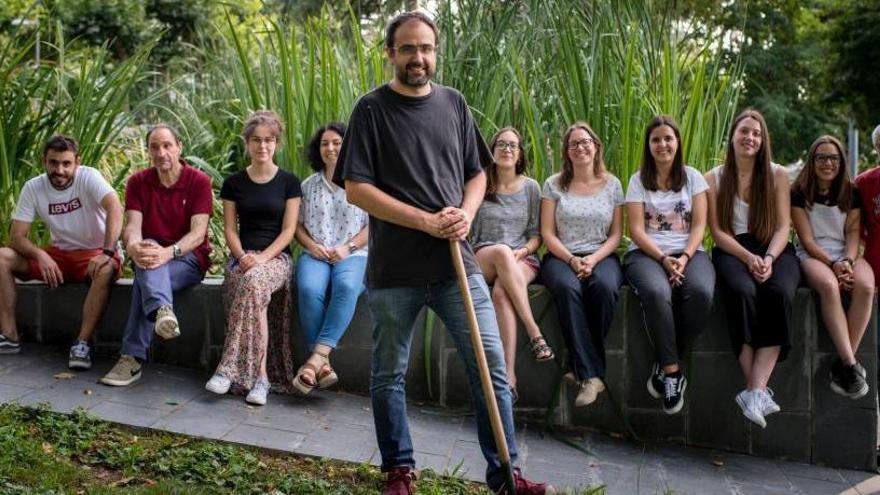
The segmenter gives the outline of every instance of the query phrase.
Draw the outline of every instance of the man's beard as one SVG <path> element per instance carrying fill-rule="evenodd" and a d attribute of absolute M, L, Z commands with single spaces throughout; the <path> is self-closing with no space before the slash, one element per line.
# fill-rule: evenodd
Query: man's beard
<path fill-rule="evenodd" d="M 406 68 L 397 70 L 397 79 L 406 86 L 417 87 L 423 86 L 429 82 L 434 74 L 434 70 L 426 64 L 407 64 Z M 421 68 L 423 73 L 419 76 L 410 75 L 409 69 L 415 69 L 417 68 Z"/>

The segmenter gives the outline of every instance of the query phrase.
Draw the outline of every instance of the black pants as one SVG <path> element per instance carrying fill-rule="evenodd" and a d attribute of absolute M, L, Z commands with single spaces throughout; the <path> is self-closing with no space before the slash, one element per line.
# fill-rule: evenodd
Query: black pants
<path fill-rule="evenodd" d="M 569 353 L 570 367 L 578 380 L 596 377 L 605 377 L 605 339 L 612 322 L 618 297 L 618 292 L 623 280 L 619 259 L 613 254 L 600 261 L 594 268 L 592 274 L 584 280 L 579 280 L 569 265 L 548 252 L 543 258 L 541 274 L 543 282 L 554 297 L 561 328 Z"/>
<path fill-rule="evenodd" d="M 639 298 L 645 322 L 645 327 L 652 339 L 657 363 L 662 366 L 680 363 L 695 340 L 706 326 L 710 316 L 715 286 L 715 272 L 708 254 L 703 251 L 696 251 L 685 267 L 685 277 L 680 286 L 672 287 L 668 279 L 668 274 L 661 264 L 637 248 L 628 252 L 624 258 L 624 272 L 627 280 Z"/>
<path fill-rule="evenodd" d="M 728 317 L 728 327 L 733 353 L 738 357 L 743 345 L 747 344 L 755 349 L 764 347 L 781 346 L 779 361 L 784 361 L 790 348 L 789 335 L 792 305 L 792 301 L 801 276 L 800 265 L 792 246 L 789 243 L 779 256 L 773 261 L 771 277 L 762 284 L 757 283 L 750 273 L 747 266 L 735 257 L 717 247 L 713 251 L 713 260 L 721 287 Z M 735 238 L 744 247 L 752 253 L 761 256 L 766 252 L 767 245 L 762 245 L 750 234 L 741 234 Z"/>

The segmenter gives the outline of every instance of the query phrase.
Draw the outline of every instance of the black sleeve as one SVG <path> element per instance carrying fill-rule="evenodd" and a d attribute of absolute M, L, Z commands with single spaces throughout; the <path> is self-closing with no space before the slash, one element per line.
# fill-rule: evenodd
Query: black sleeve
<path fill-rule="evenodd" d="M 804 195 L 798 190 L 792 189 L 790 194 L 791 202 L 791 207 L 793 208 L 795 207 L 805 209 L 806 207 L 806 203 Z"/>
<path fill-rule="evenodd" d="M 237 194 L 236 179 L 237 174 L 233 174 L 225 179 L 223 183 L 221 188 L 220 195 L 221 199 L 228 200 L 228 201 L 237 202 L 239 195 Z"/>
<path fill-rule="evenodd" d="M 295 174 L 291 173 L 287 173 L 287 181 L 286 179 L 284 194 L 285 192 L 285 199 L 289 199 L 293 198 L 302 197 L 301 183 L 299 179 Z"/>
<path fill-rule="evenodd" d="M 465 180 L 468 180 L 490 165 L 494 159 L 474 121 L 473 116 L 466 102 L 464 96 L 460 95 L 460 102 L 463 122 L 462 123 L 462 149 Z"/>
<path fill-rule="evenodd" d="M 345 187 L 344 180 L 350 180 L 375 184 L 375 163 L 376 159 L 375 142 L 370 131 L 370 110 L 369 103 L 362 98 L 356 104 L 351 116 L 343 141 L 333 178 L 333 182 L 341 187 Z"/>

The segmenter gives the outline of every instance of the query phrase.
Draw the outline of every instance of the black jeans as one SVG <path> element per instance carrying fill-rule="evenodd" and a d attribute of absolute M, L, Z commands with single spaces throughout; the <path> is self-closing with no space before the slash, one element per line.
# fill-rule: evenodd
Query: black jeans
<path fill-rule="evenodd" d="M 685 277 L 681 285 L 672 288 L 667 273 L 661 264 L 640 250 L 636 249 L 627 253 L 624 258 L 624 272 L 627 280 L 639 298 L 644 317 L 645 327 L 652 339 L 657 363 L 662 366 L 679 363 L 709 321 L 715 288 L 715 271 L 707 253 L 697 250 L 685 267 Z"/>
<path fill-rule="evenodd" d="M 579 280 L 569 265 L 548 252 L 543 258 L 541 274 L 543 282 L 554 298 L 562 332 L 569 352 L 570 367 L 578 380 L 596 377 L 605 377 L 605 338 L 611 325 L 618 297 L 618 292 L 623 280 L 619 259 L 613 254 L 600 261 L 594 268 L 592 274 L 584 280 Z"/>

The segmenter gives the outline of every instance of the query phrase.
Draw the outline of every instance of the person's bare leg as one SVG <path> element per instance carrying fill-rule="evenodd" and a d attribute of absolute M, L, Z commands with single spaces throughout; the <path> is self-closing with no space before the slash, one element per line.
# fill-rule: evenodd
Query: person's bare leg
<path fill-rule="evenodd" d="M 752 390 L 757 389 L 766 389 L 768 383 L 777 362 L 781 347 L 778 346 L 760 348 L 755 350 L 751 373 L 748 388 Z"/>
<path fill-rule="evenodd" d="M 17 300 L 15 281 L 15 274 L 25 274 L 29 273 L 29 267 L 26 259 L 10 248 L 2 247 L 0 251 L 0 329 L 7 338 L 14 341 L 19 340 L 15 318 L 15 311 Z"/>
<path fill-rule="evenodd" d="M 512 388 L 516 388 L 516 377 L 515 368 L 517 336 L 517 324 L 516 317 L 513 306 L 504 288 L 497 284 L 492 288 L 492 300 L 495 308 L 497 321 L 503 349 L 508 379 L 509 383 Z"/>
<path fill-rule="evenodd" d="M 755 353 L 753 348 L 747 344 L 743 344 L 738 359 L 740 366 L 744 376 L 747 387 L 751 381 L 752 369 Z"/>
<path fill-rule="evenodd" d="M 496 258 L 497 278 L 496 285 L 500 284 L 507 293 L 509 299 L 513 306 L 516 313 L 523 322 L 530 340 L 541 335 L 541 331 L 532 314 L 528 296 L 528 283 L 535 278 L 536 274 L 529 268 L 516 260 L 511 250 L 504 245 L 504 249 L 497 251 Z"/>
<path fill-rule="evenodd" d="M 259 311 L 258 322 L 261 355 L 260 364 L 259 375 L 258 379 L 268 381 L 267 368 L 268 340 L 268 329 L 267 308 L 263 308 Z"/>
<path fill-rule="evenodd" d="M 820 301 L 822 319 L 838 354 L 845 365 L 852 365 L 855 361 L 851 345 L 847 320 L 847 316 L 844 311 L 838 281 L 833 271 L 823 263 L 815 259 L 805 259 L 801 265 L 809 286 L 818 293 Z"/>
<path fill-rule="evenodd" d="M 854 263 L 854 284 L 851 303 L 848 312 L 847 317 L 850 343 L 853 354 L 857 353 L 861 341 L 866 331 L 870 319 L 873 302 L 875 278 L 872 269 L 864 259 L 860 258 Z"/>
<path fill-rule="evenodd" d="M 79 330 L 78 341 L 88 342 L 95 330 L 105 311 L 109 297 L 111 287 L 114 282 L 117 270 L 114 263 L 110 262 L 100 268 L 92 281 L 84 303 L 80 331 Z"/>

